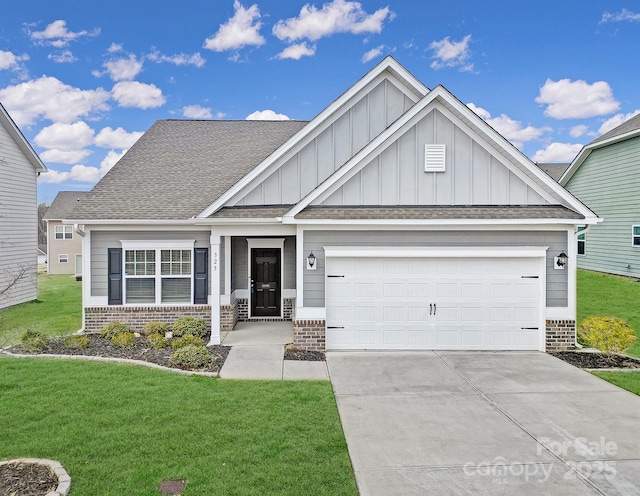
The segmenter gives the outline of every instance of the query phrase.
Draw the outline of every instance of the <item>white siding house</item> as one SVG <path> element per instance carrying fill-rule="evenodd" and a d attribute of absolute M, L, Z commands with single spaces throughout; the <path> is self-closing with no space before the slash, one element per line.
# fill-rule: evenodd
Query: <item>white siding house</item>
<path fill-rule="evenodd" d="M 0 309 L 37 298 L 37 260 L 38 238 L 37 203 L 37 176 L 47 169 L 2 105 L 0 103 L 0 293 Z"/>

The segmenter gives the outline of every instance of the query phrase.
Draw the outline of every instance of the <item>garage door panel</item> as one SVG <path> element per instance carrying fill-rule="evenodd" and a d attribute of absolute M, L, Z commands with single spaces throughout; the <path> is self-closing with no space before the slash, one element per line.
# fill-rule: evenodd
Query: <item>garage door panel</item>
<path fill-rule="evenodd" d="M 344 277 L 326 278 L 327 349 L 539 349 L 544 340 L 541 330 L 541 279 L 533 278 L 544 270 L 542 259 L 494 259 L 382 258 L 328 257 L 327 262 L 327 273 Z"/>

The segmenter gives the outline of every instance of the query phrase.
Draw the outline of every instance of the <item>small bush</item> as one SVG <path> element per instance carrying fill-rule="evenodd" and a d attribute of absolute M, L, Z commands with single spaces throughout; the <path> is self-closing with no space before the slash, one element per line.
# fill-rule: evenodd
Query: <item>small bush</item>
<path fill-rule="evenodd" d="M 156 321 L 151 321 L 144 325 L 142 331 L 142 335 L 149 336 L 153 334 L 160 334 L 164 336 L 166 332 L 171 330 L 168 324 Z"/>
<path fill-rule="evenodd" d="M 134 346 L 135 342 L 135 337 L 133 333 L 129 332 L 123 332 L 112 337 L 111 340 L 114 345 L 121 347 L 130 347 Z"/>
<path fill-rule="evenodd" d="M 202 338 L 207 334 L 207 327 L 205 321 L 202 319 L 197 319 L 193 317 L 179 317 L 172 326 L 173 333 L 175 337 L 181 337 L 185 335 L 190 335 Z"/>
<path fill-rule="evenodd" d="M 175 351 L 176 350 L 184 347 L 189 345 L 204 346 L 203 340 L 199 338 L 189 334 L 187 334 L 173 341 L 171 345 Z"/>
<path fill-rule="evenodd" d="M 112 339 L 116 336 L 120 334 L 127 333 L 131 333 L 130 327 L 125 324 L 115 321 L 116 322 L 111 322 L 104 326 L 100 331 L 101 336 L 107 339 Z"/>
<path fill-rule="evenodd" d="M 158 349 L 167 348 L 169 345 L 169 341 L 165 338 L 163 334 L 157 333 L 152 333 L 147 337 L 147 341 L 154 349 Z"/>
<path fill-rule="evenodd" d="M 90 339 L 86 336 L 80 335 L 73 335 L 63 340 L 63 345 L 69 348 L 76 349 L 82 349 L 88 347 L 90 343 Z"/>
<path fill-rule="evenodd" d="M 584 320 L 580 325 L 578 329 L 578 338 L 586 345 L 600 350 L 605 354 L 621 352 L 633 344 L 636 339 L 635 333 L 628 323 L 620 319 L 611 317 L 591 317 Z"/>
<path fill-rule="evenodd" d="M 177 350 L 171 355 L 170 360 L 171 364 L 182 369 L 192 370 L 207 367 L 211 362 L 212 358 L 205 346 L 201 345 L 188 345 Z"/>
<path fill-rule="evenodd" d="M 28 330 L 22 334 L 21 338 L 21 342 L 27 351 L 40 351 L 47 344 L 48 340 L 41 332 L 32 330 Z"/>

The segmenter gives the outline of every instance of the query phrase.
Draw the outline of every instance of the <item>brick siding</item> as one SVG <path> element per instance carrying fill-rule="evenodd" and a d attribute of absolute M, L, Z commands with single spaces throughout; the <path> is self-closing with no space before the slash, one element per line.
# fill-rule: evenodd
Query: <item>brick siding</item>
<path fill-rule="evenodd" d="M 324 352 L 326 350 L 325 333 L 325 320 L 293 320 L 293 343 L 295 348 L 312 351 L 320 351 Z"/>
<path fill-rule="evenodd" d="M 89 307 L 85 308 L 85 315 L 84 328 L 85 332 L 97 332 L 108 323 L 116 321 L 129 325 L 134 332 L 140 332 L 145 324 L 151 321 L 157 321 L 169 324 L 173 324 L 178 317 L 189 316 L 205 320 L 209 331 L 211 327 L 211 307 L 208 305 L 196 305 L 194 306 L 121 306 Z"/>
<path fill-rule="evenodd" d="M 575 320 L 546 320 L 546 352 L 552 352 L 563 351 L 575 348 L 576 332 Z"/>

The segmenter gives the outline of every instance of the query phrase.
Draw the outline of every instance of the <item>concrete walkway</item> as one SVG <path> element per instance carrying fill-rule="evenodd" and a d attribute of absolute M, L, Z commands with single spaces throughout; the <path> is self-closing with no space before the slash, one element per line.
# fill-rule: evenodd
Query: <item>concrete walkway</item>
<path fill-rule="evenodd" d="M 546 354 L 537 352 L 379 352 L 345 353 L 333 352 L 326 355 L 340 415 L 361 496 L 471 495 L 640 495 L 640 398 Z"/>
<path fill-rule="evenodd" d="M 221 334 L 221 344 L 232 348 L 220 373 L 220 377 L 226 379 L 304 380 L 328 380 L 328 375 L 326 362 L 320 362 L 284 360 L 284 351 L 285 345 L 292 342 L 292 324 L 288 322 L 239 322 L 234 330 Z"/>

